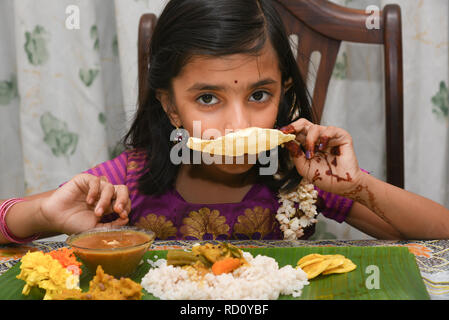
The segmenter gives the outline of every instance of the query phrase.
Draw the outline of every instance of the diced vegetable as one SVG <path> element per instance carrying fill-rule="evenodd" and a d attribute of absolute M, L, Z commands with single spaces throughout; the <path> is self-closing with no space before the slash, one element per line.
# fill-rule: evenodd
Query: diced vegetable
<path fill-rule="evenodd" d="M 169 250 L 167 256 L 167 265 L 180 266 L 188 266 L 186 265 L 202 267 L 202 266 L 208 269 L 212 267 L 216 262 L 231 258 L 235 259 L 239 261 L 239 266 L 243 256 L 241 250 L 233 245 L 226 243 L 220 243 L 216 245 L 208 243 L 204 245 L 193 246 L 191 252 L 180 250 Z"/>
<path fill-rule="evenodd" d="M 241 262 L 241 260 L 237 258 L 226 258 L 215 262 L 212 266 L 212 271 L 215 275 L 219 275 L 224 273 L 228 273 L 234 270 L 240 266 Z"/>

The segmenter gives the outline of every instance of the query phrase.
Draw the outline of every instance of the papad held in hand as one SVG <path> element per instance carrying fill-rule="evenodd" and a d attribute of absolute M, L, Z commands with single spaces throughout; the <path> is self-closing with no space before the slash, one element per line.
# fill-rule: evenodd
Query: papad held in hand
<path fill-rule="evenodd" d="M 275 129 L 266 129 L 254 127 L 252 127 L 229 133 L 214 140 L 204 140 L 190 136 L 186 146 L 193 150 L 208 153 L 215 155 L 228 156 L 232 156 L 237 157 L 245 154 L 254 155 L 274 148 L 287 142 L 294 140 L 296 136 L 293 134 L 285 134 L 279 130 Z"/>

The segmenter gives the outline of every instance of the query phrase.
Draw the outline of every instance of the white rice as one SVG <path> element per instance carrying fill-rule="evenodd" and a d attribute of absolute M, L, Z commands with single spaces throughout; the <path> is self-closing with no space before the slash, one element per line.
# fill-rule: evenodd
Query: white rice
<path fill-rule="evenodd" d="M 309 284 L 306 273 L 301 268 L 296 269 L 289 265 L 279 268 L 277 261 L 270 257 L 259 255 L 254 258 L 249 252 L 243 252 L 243 256 L 251 266 L 243 266 L 230 273 L 216 276 L 209 272 L 202 281 L 191 280 L 187 271 L 179 267 L 167 266 L 165 258 L 155 261 L 147 260 L 154 267 L 142 278 L 141 285 L 146 291 L 163 300 L 242 300 L 246 299 L 259 300 L 277 299 L 281 295 L 291 295 L 298 298 L 301 294 L 303 286 Z"/>

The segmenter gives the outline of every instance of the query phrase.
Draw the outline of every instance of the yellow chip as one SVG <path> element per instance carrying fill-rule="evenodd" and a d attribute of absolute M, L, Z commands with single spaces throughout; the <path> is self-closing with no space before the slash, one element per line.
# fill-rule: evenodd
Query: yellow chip
<path fill-rule="evenodd" d="M 298 264 L 298 268 L 299 267 L 302 269 L 307 266 L 311 264 L 312 264 L 323 261 L 326 259 L 324 258 L 313 258 L 315 259 L 311 259 L 307 260 L 304 262 L 300 264 Z"/>
<path fill-rule="evenodd" d="M 331 262 L 326 270 L 332 269 L 342 265 L 344 264 L 345 258 L 332 257 L 330 258 L 326 258 L 331 261 Z"/>
<path fill-rule="evenodd" d="M 310 260 L 319 258 L 324 259 L 324 256 L 320 254 L 310 254 L 301 258 L 297 263 L 297 265 L 300 265 L 307 261 L 311 261 Z"/>
<path fill-rule="evenodd" d="M 346 257 L 340 254 L 335 254 L 333 255 L 325 255 L 326 258 L 340 258 L 345 259 Z"/>
<path fill-rule="evenodd" d="M 336 273 L 344 273 L 352 271 L 357 267 L 351 260 L 347 259 L 345 259 L 343 264 L 338 266 L 334 268 L 330 268 L 324 271 L 323 274 L 324 275 Z"/>
<path fill-rule="evenodd" d="M 299 260 L 297 264 L 297 268 L 301 268 L 308 275 L 308 279 L 312 279 L 321 274 L 325 275 L 329 274 L 338 273 L 344 273 L 349 272 L 353 270 L 357 267 L 351 260 L 340 254 L 328 255 L 314 254 L 310 254 L 303 257 Z"/>
<path fill-rule="evenodd" d="M 311 264 L 301 269 L 307 274 L 309 280 L 314 278 L 320 274 L 325 270 L 326 270 L 329 265 L 331 262 L 331 260 L 324 259 L 323 261 Z"/>

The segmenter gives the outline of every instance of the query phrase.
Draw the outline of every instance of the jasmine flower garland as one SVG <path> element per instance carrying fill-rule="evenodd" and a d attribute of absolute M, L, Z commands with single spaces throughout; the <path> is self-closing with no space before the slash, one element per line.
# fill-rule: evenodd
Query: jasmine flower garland
<path fill-rule="evenodd" d="M 318 193 L 314 188 L 314 185 L 310 183 L 303 178 L 295 191 L 285 194 L 278 194 L 279 200 L 281 204 L 277 212 L 276 217 L 280 224 L 280 228 L 284 236 L 284 240 L 295 240 L 304 235 L 304 228 L 317 222 L 316 216 L 318 213 L 316 209 L 315 203 L 317 199 Z M 295 208 L 295 203 L 299 203 L 298 208 Z"/>

